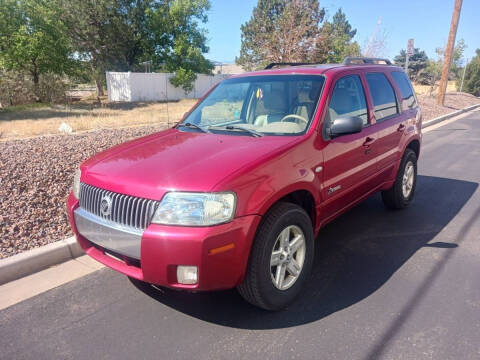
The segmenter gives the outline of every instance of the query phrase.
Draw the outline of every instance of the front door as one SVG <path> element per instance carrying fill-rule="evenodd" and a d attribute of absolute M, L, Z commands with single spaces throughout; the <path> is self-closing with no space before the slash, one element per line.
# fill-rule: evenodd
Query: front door
<path fill-rule="evenodd" d="M 376 186 L 376 157 L 378 153 L 376 146 L 376 131 L 371 125 L 364 88 L 359 74 L 345 76 L 337 80 L 326 112 L 322 130 L 323 136 L 326 141 L 326 145 L 323 149 L 324 159 L 322 199 L 322 221 L 334 216 L 371 189 Z M 335 119 L 350 116 L 358 116 L 363 120 L 364 124 L 363 130 L 359 133 L 345 135 L 334 138 L 329 138 L 329 128 Z"/>

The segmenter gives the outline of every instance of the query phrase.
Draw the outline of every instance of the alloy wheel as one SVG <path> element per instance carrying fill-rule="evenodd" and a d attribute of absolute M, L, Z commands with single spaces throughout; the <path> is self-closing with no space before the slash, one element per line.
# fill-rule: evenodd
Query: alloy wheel
<path fill-rule="evenodd" d="M 297 225 L 290 225 L 281 231 L 276 240 L 272 251 L 270 263 L 271 278 L 275 287 L 280 290 L 286 290 L 292 286 L 299 277 L 303 267 L 305 259 L 306 245 L 304 233 Z"/>

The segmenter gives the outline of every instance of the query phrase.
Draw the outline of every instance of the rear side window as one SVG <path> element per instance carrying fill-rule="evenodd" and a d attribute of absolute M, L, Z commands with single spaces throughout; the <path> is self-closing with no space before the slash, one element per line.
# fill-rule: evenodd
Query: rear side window
<path fill-rule="evenodd" d="M 368 73 L 366 76 L 367 82 L 369 87 L 373 102 L 376 121 L 379 122 L 384 120 L 398 113 L 398 109 L 394 89 L 386 77 L 383 73 Z"/>
<path fill-rule="evenodd" d="M 400 90 L 402 97 L 402 108 L 404 109 L 409 108 L 407 109 L 415 108 L 417 105 L 412 86 L 409 80 L 404 72 L 395 71 L 391 73 L 391 74 L 395 82 Z"/>
<path fill-rule="evenodd" d="M 332 94 L 328 109 L 326 121 L 325 120 L 327 130 L 330 127 L 334 120 L 338 118 L 356 116 L 362 119 L 364 126 L 368 125 L 368 115 L 364 91 L 362 85 L 360 77 L 357 75 L 350 75 L 339 79 L 336 83 Z"/>

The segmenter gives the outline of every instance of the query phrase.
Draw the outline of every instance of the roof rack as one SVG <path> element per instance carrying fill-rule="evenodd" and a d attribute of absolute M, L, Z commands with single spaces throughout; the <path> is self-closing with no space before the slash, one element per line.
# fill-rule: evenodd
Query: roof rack
<path fill-rule="evenodd" d="M 344 65 L 357 64 L 381 64 L 383 61 L 384 65 L 392 65 L 391 61 L 389 59 L 381 58 L 358 57 L 346 57 L 343 62 Z"/>
<path fill-rule="evenodd" d="M 281 62 L 277 63 L 276 62 L 268 64 L 264 69 L 266 69 L 264 70 L 275 68 L 273 67 L 282 66 L 294 66 L 311 65 L 316 65 L 313 63 L 306 63 L 298 62 L 300 63 L 294 62 Z"/>

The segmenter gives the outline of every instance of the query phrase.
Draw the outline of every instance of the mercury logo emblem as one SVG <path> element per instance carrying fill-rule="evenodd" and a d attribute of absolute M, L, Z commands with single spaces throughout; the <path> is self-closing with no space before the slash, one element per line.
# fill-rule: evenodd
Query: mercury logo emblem
<path fill-rule="evenodd" d="M 107 195 L 106 195 L 101 199 L 100 208 L 100 214 L 106 217 L 110 215 L 111 213 L 111 208 L 112 202 L 111 198 Z"/>

